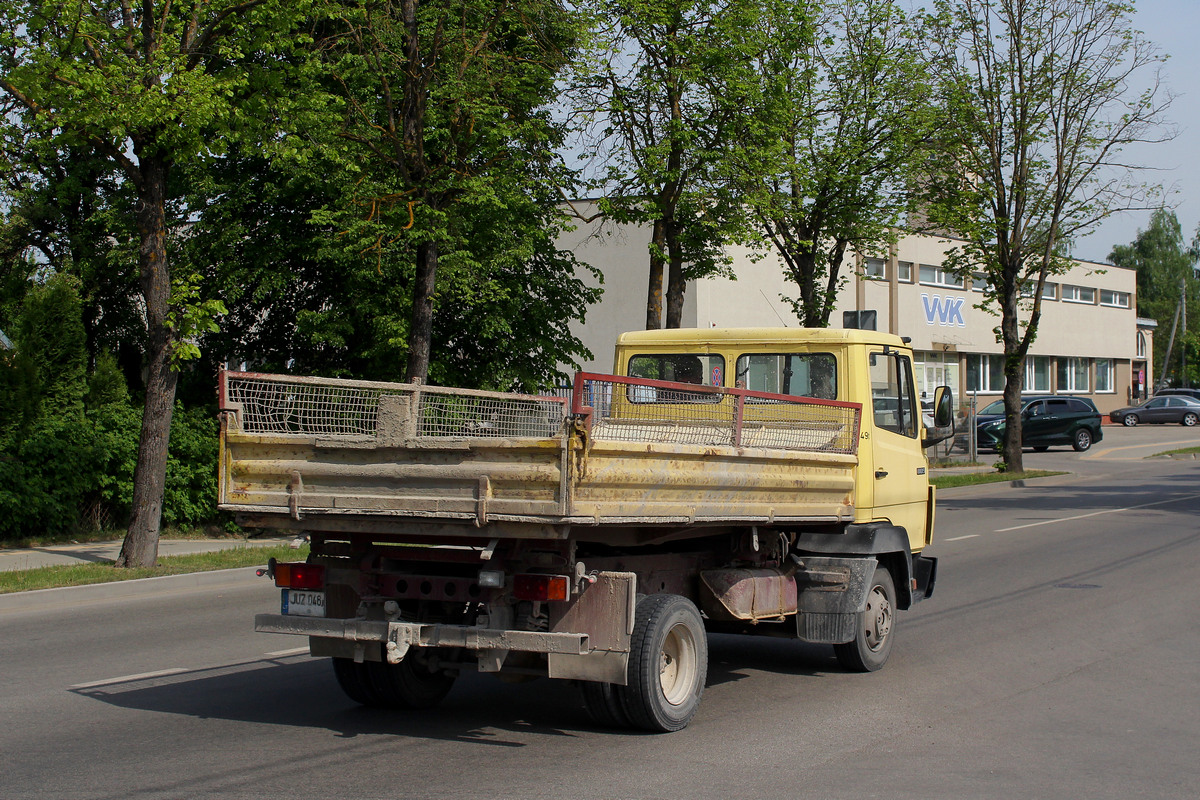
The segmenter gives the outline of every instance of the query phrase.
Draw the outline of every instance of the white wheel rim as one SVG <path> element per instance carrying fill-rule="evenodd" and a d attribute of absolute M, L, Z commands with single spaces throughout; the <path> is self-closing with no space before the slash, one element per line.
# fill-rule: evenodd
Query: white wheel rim
<path fill-rule="evenodd" d="M 677 623 L 668 632 L 665 638 L 660 658 L 660 686 L 664 697 L 669 704 L 677 706 L 685 702 L 693 692 L 698 666 L 697 644 L 691 628 L 682 623 Z"/>
<path fill-rule="evenodd" d="M 877 652 L 883 647 L 891 630 L 892 622 L 892 607 L 886 594 L 880 586 L 874 586 L 869 596 L 866 610 L 863 616 L 866 645 L 870 651 Z"/>

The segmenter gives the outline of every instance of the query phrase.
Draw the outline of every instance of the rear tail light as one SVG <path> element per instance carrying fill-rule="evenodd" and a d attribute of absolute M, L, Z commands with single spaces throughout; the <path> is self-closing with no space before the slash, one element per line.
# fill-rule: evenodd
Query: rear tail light
<path fill-rule="evenodd" d="M 521 574 L 513 576 L 513 596 L 519 600 L 542 601 L 566 601 L 569 597 L 569 581 L 567 576 L 557 575 Z"/>
<path fill-rule="evenodd" d="M 274 568 L 275 586 L 285 588 L 311 590 L 324 589 L 324 575 L 325 569 L 324 565 L 301 563 L 275 563 Z"/>

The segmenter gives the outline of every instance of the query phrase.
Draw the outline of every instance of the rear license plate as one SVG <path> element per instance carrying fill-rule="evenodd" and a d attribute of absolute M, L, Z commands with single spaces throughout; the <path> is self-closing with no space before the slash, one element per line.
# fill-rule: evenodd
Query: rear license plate
<path fill-rule="evenodd" d="M 283 589 L 282 594 L 281 613 L 285 615 L 319 617 L 325 617 L 325 600 L 326 596 L 324 591 L 318 591 Z"/>

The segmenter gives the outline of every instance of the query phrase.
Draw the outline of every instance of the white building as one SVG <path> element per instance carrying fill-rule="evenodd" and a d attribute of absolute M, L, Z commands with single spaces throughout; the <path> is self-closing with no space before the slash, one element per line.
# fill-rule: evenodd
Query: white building
<path fill-rule="evenodd" d="M 842 271 L 850 276 L 840 291 L 830 325 L 842 326 L 843 312 L 875 311 L 877 329 L 912 338 L 918 387 L 930 396 L 935 385 L 950 384 L 958 399 L 977 395 L 981 405 L 999 396 L 1003 389 L 1002 348 L 995 335 L 1000 317 L 977 307 L 983 297 L 977 282 L 958 280 L 940 267 L 954 240 L 926 235 L 906 235 L 897 243 L 888 259 L 849 257 Z M 1081 261 L 1046 285 L 1040 329 L 1026 362 L 1026 391 L 1089 396 L 1103 413 L 1145 396 L 1152 381 L 1151 342 L 1155 322 L 1136 318 L 1136 277 L 1133 270 Z M 574 329 L 596 357 L 584 369 L 606 372 L 612 369 L 613 344 L 618 333 L 645 328 L 650 227 L 590 223 L 563 237 L 560 244 L 603 272 L 605 292 L 601 303 L 589 310 L 586 323 Z M 797 327 L 795 315 L 779 296 L 797 297 L 798 287 L 785 281 L 776 256 L 752 258 L 750 251 L 731 249 L 735 279 L 709 278 L 687 283 L 682 327 Z"/>

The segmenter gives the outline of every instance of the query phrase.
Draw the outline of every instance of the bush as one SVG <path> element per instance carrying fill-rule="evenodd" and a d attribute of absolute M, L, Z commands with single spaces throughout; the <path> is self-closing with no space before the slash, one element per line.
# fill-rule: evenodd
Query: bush
<path fill-rule="evenodd" d="M 66 535 L 81 530 L 123 526 L 130 516 L 141 416 L 141 411 L 123 403 L 111 403 L 84 414 L 44 418 L 24 437 L 0 452 L 0 539 Z M 176 409 L 173 422 L 163 507 L 163 523 L 170 525 L 196 526 L 216 519 L 218 432 L 215 414 L 205 409 Z"/>

